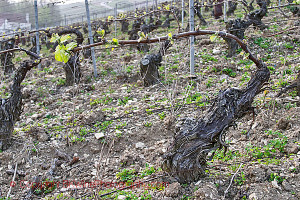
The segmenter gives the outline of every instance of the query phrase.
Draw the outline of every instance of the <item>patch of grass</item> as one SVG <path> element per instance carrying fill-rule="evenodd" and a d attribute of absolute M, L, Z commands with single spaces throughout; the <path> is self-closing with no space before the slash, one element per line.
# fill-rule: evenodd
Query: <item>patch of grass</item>
<path fill-rule="evenodd" d="M 271 173 L 270 176 L 269 180 L 270 182 L 276 180 L 279 184 L 283 184 L 282 183 L 285 179 L 281 177 L 276 173 Z"/>
<path fill-rule="evenodd" d="M 151 168 L 148 163 L 147 165 L 146 163 L 146 167 L 141 173 L 140 178 L 143 178 L 152 174 L 156 172 L 157 170 L 152 166 Z"/>
<path fill-rule="evenodd" d="M 214 151 L 213 161 L 214 160 L 220 160 L 226 162 L 230 160 L 233 160 L 234 158 L 241 157 L 241 154 L 237 151 L 228 150 L 224 156 L 224 149 L 220 150 L 218 149 Z"/>
<path fill-rule="evenodd" d="M 210 55 L 206 54 L 201 54 L 200 56 L 202 60 L 204 63 L 213 62 L 217 62 L 218 60 L 218 59 Z"/>
<path fill-rule="evenodd" d="M 234 181 L 237 185 L 242 185 L 246 182 L 246 178 L 244 173 L 241 171 L 239 176 L 236 177 Z"/>
<path fill-rule="evenodd" d="M 132 65 L 130 66 L 128 66 L 125 71 L 128 73 L 131 73 L 134 68 L 134 66 Z"/>
<path fill-rule="evenodd" d="M 117 173 L 116 176 L 117 179 L 121 181 L 128 182 L 133 182 L 136 176 L 136 172 L 135 169 L 130 169 L 132 170 L 127 169 L 123 169 L 122 171 Z"/>
<path fill-rule="evenodd" d="M 163 120 L 164 120 L 164 119 L 166 116 L 167 115 L 163 112 L 158 114 L 160 119 Z"/>
<path fill-rule="evenodd" d="M 133 99 L 129 97 L 128 97 L 124 97 L 123 99 L 121 98 L 116 101 L 118 101 L 118 105 L 123 106 L 125 106 L 128 102 L 128 101 Z"/>
<path fill-rule="evenodd" d="M 152 123 L 150 122 L 145 122 L 144 125 L 146 127 L 151 127 L 152 125 Z"/>
<path fill-rule="evenodd" d="M 276 153 L 284 152 L 284 148 L 286 145 L 288 141 L 288 138 L 281 133 L 277 131 L 273 132 L 272 130 L 268 130 L 264 132 L 268 135 L 278 136 L 276 137 L 278 138 L 270 140 L 266 145 L 262 147 L 249 145 L 246 149 L 247 153 L 249 154 L 253 157 L 259 159 L 270 157 L 272 157 L 271 158 L 276 156 Z"/>
<path fill-rule="evenodd" d="M 107 96 L 101 99 L 99 98 L 94 99 L 90 99 L 90 104 L 91 106 L 95 106 L 99 104 L 100 104 L 104 105 L 103 104 L 107 105 L 112 102 L 113 99 Z"/>
<path fill-rule="evenodd" d="M 270 40 L 265 38 L 259 37 L 254 40 L 254 44 L 258 45 L 259 46 L 264 49 L 268 49 L 271 45 L 270 41 L 268 41 Z"/>
<path fill-rule="evenodd" d="M 233 72 L 233 70 L 229 68 L 226 68 L 221 71 L 225 74 L 226 74 L 231 77 L 235 77 L 236 76 L 236 72 Z"/>
<path fill-rule="evenodd" d="M 212 86 L 214 82 L 214 78 L 209 77 L 206 83 L 206 87 L 208 88 Z"/>

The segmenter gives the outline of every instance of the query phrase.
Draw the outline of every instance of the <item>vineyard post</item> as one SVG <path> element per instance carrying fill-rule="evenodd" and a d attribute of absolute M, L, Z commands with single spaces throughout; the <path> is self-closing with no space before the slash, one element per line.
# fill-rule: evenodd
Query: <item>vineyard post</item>
<path fill-rule="evenodd" d="M 148 13 L 148 0 L 146 0 L 146 13 Z M 146 15 L 146 24 L 148 24 L 148 17 Z"/>
<path fill-rule="evenodd" d="M 194 75 L 194 36 L 191 36 L 190 39 L 190 74 L 193 75 Z M 189 0 L 189 17 L 190 27 L 190 31 L 194 31 L 194 0 Z"/>
<path fill-rule="evenodd" d="M 114 10 L 115 12 L 114 13 L 115 19 L 117 18 L 117 2 L 115 5 L 115 9 Z M 115 20 L 115 36 L 116 38 L 117 32 L 117 21 Z"/>
<path fill-rule="evenodd" d="M 153 0 L 152 3 L 152 9 L 155 10 L 155 0 Z"/>
<path fill-rule="evenodd" d="M 181 0 L 181 25 L 183 30 L 183 24 L 184 26 L 183 22 L 184 24 L 184 0 Z"/>
<path fill-rule="evenodd" d="M 88 25 L 89 39 L 90 44 L 93 44 L 93 39 L 91 25 L 90 16 L 89 7 L 88 0 L 85 0 L 86 12 Z M 94 77 L 97 77 L 97 72 L 96 63 L 95 56 L 94 47 L 91 47 L 91 52 L 93 63 L 94 73 Z"/>
<path fill-rule="evenodd" d="M 182 30 L 184 26 L 184 0 L 182 0 Z"/>
<path fill-rule="evenodd" d="M 224 18 L 224 22 L 226 22 L 226 13 L 227 5 L 227 1 L 223 1 L 224 3 L 223 2 L 224 8 L 224 15 L 223 13 Z"/>
<path fill-rule="evenodd" d="M 65 22 L 65 26 L 67 26 L 67 22 L 66 13 L 64 16 Z"/>
<path fill-rule="evenodd" d="M 35 20 L 36 30 L 39 30 L 38 15 L 38 9 L 37 0 L 34 1 L 35 15 Z M 39 38 L 39 31 L 36 31 L 36 54 L 39 55 L 40 53 Z M 39 71 L 41 69 L 41 65 L 39 63 L 38 67 Z"/>

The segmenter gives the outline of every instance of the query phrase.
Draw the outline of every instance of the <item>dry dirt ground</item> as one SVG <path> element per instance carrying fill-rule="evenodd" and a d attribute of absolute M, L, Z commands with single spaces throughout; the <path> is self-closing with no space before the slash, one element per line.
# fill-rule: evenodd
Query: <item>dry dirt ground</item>
<path fill-rule="evenodd" d="M 210 105 L 201 101 L 214 98 L 220 90 L 230 87 L 244 88 L 256 66 L 241 55 L 232 58 L 226 58 L 226 45 L 221 39 L 213 42 L 207 36 L 197 37 L 195 65 L 196 79 L 189 79 L 189 60 L 188 39 L 183 39 L 175 42 L 164 57 L 160 68 L 161 82 L 151 87 L 144 87 L 140 79 L 138 63 L 144 54 L 137 52 L 134 47 L 114 48 L 97 47 L 96 54 L 99 78 L 92 79 L 92 65 L 90 60 L 81 60 L 82 80 L 79 85 L 67 87 L 63 85 L 64 75 L 61 63 L 51 60 L 51 65 L 38 72 L 37 68 L 30 72 L 23 84 L 24 108 L 21 118 L 16 124 L 13 136 L 13 145 L 7 150 L 0 153 L 0 197 L 5 198 L 11 186 L 10 199 L 105 199 L 223 199 L 286 199 L 293 200 L 300 199 L 299 141 L 300 137 L 300 101 L 295 91 L 290 91 L 280 97 L 275 97 L 281 87 L 294 81 L 300 68 L 300 56 L 299 52 L 300 40 L 299 18 L 291 16 L 288 20 L 277 10 L 271 10 L 269 15 L 262 20 L 270 27 L 263 32 L 249 28 L 246 32 L 246 39 L 251 51 L 263 58 L 271 71 L 271 78 L 265 88 L 255 99 L 253 103 L 256 113 L 255 122 L 251 113 L 236 122 L 236 126 L 228 129 L 226 138 L 229 148 L 224 157 L 222 150 L 217 150 L 212 160 L 208 161 L 207 176 L 194 183 L 181 185 L 172 178 L 164 174 L 160 169 L 163 156 L 174 135 L 175 125 L 180 118 L 189 117 L 200 118 L 204 116 Z M 222 30 L 225 26 L 221 20 L 210 19 L 207 29 Z M 9 78 L 1 77 L 2 97 L 9 91 Z M 125 182 L 128 186 L 134 182 L 139 185 L 101 197 L 99 196 L 122 187 Z M 177 29 L 155 31 L 152 35 L 166 35 L 169 31 L 175 33 Z M 292 27 L 296 28 L 271 37 L 265 37 Z M 155 53 L 160 45 L 153 44 L 150 51 Z M 249 139 L 245 136 L 252 123 Z M 15 170 L 17 175 L 12 183 Z M 17 55 L 22 59 L 28 58 Z"/>

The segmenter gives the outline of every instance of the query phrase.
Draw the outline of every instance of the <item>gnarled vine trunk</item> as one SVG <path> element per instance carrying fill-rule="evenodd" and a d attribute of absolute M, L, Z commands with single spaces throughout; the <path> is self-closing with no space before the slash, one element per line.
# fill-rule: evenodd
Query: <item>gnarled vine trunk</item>
<path fill-rule="evenodd" d="M 257 3 L 260 7 L 260 9 L 254 11 L 248 14 L 245 21 L 241 19 L 229 20 L 226 24 L 226 28 L 227 32 L 236 36 L 240 39 L 244 39 L 244 35 L 246 30 L 250 25 L 254 25 L 256 27 L 261 29 L 262 30 L 266 28 L 266 25 L 262 22 L 262 18 L 266 15 L 267 11 L 267 5 L 265 1 L 263 0 L 257 0 Z M 224 38 L 227 43 L 229 48 L 228 53 L 228 57 L 231 57 L 235 55 L 238 47 L 238 45 L 236 41 L 230 38 Z"/>
<path fill-rule="evenodd" d="M 66 85 L 69 86 L 74 84 L 75 83 L 79 83 L 81 76 L 79 55 L 79 52 L 75 52 L 70 58 L 67 63 L 64 64 L 64 68 L 66 76 Z M 67 29 L 69 30 L 65 30 L 58 32 L 58 35 L 61 36 L 67 34 L 74 34 L 77 36 L 76 41 L 78 46 L 81 45 L 84 39 L 82 34 L 79 30 L 75 29 Z M 58 44 L 56 43 L 53 48 L 55 49 Z"/>
<path fill-rule="evenodd" d="M 170 18 L 169 16 L 169 12 L 166 16 L 166 20 L 165 21 L 162 25 L 161 27 L 168 28 L 170 28 L 170 25 L 171 21 L 176 20 L 174 18 Z"/>
<path fill-rule="evenodd" d="M 129 40 L 135 40 L 139 39 L 138 31 L 143 31 L 141 28 L 142 27 L 141 20 L 142 19 L 138 19 L 136 20 L 135 20 L 132 26 L 132 29 L 128 32 L 129 34 Z M 149 46 L 148 44 L 140 44 L 136 45 L 137 50 L 140 51 L 148 52 L 150 47 Z M 146 24 L 144 27 L 148 27 Z M 145 31 L 147 30 L 144 30 L 144 32 Z"/>
<path fill-rule="evenodd" d="M 237 3 L 232 1 L 228 1 L 228 5 L 229 7 L 226 13 L 227 16 L 229 16 L 233 15 L 235 11 L 237 8 Z"/>
<path fill-rule="evenodd" d="M 1 54 L 0 57 L 1 63 L 3 67 L 4 65 L 4 74 L 9 74 L 13 73 L 13 72 L 15 68 L 14 64 L 13 64 L 12 60 L 14 57 L 14 52 L 6 52 L 8 53 Z M 13 38 L 8 40 L 7 40 L 0 43 L 0 49 L 3 50 L 13 49 L 15 45 L 15 39 Z"/>
<path fill-rule="evenodd" d="M 200 20 L 200 25 L 205 25 L 203 26 L 207 25 L 207 23 L 201 13 L 201 7 L 197 2 L 194 7 L 195 12 L 198 17 Z"/>
<path fill-rule="evenodd" d="M 289 85 L 281 89 L 281 90 L 278 94 L 277 96 L 279 96 L 288 91 L 295 88 L 297 92 L 297 95 L 300 96 L 300 70 L 299 72 L 295 81 L 294 81 Z"/>
<path fill-rule="evenodd" d="M 7 99 L 1 99 L 0 106 L 0 149 L 3 150 L 7 149 L 10 146 L 11 142 L 11 135 L 13 131 L 14 125 L 17 120 L 19 120 L 22 110 L 22 99 L 21 84 L 25 77 L 28 71 L 39 64 L 39 62 L 29 61 L 31 60 L 26 60 L 21 63 L 20 67 L 16 70 L 14 78 L 12 87 L 11 88 L 11 96 Z M 36 59 L 38 59 L 37 55 L 31 52 L 24 50 L 28 55 L 32 56 Z"/>
<path fill-rule="evenodd" d="M 159 74 L 158 69 L 160 65 L 161 67 L 162 56 L 165 55 L 165 51 L 169 48 L 170 44 L 170 43 L 168 40 L 164 42 L 159 51 L 157 54 L 149 54 L 145 56 L 144 57 L 141 61 L 140 64 L 140 71 L 142 79 L 143 79 L 144 85 L 146 87 L 156 84 L 159 80 Z"/>
<path fill-rule="evenodd" d="M 248 57 L 253 60 L 257 67 L 256 71 L 252 76 L 246 87 L 242 89 L 234 88 L 229 88 L 219 92 L 218 96 L 209 110 L 208 113 L 199 120 L 193 119 L 184 119 L 178 127 L 173 141 L 169 147 L 167 152 L 164 156 L 164 161 L 162 165 L 163 170 L 167 172 L 172 176 L 176 178 L 179 183 L 188 183 L 199 180 L 205 173 L 207 155 L 210 151 L 226 146 L 224 139 L 226 129 L 247 112 L 252 109 L 251 105 L 255 96 L 259 93 L 262 87 L 269 79 L 270 73 L 266 65 L 262 61 L 258 61 L 250 52 Z M 239 39 L 239 42 L 244 50 L 249 51 L 246 46 Z M 224 38 L 229 36 L 220 35 Z"/>
<path fill-rule="evenodd" d="M 222 4 L 223 0 L 217 0 L 216 5 L 214 5 L 213 16 L 214 14 L 215 19 L 216 19 L 220 18 L 223 14 Z"/>
<path fill-rule="evenodd" d="M 299 17 L 300 15 L 300 10 L 299 5 L 295 5 L 297 6 L 290 6 L 289 9 L 293 14 L 294 15 Z M 293 3 L 295 1 L 293 0 L 288 0 L 289 3 Z"/>
<path fill-rule="evenodd" d="M 121 22 L 121 31 L 124 32 L 128 32 L 129 22 L 125 19 L 124 18 Z"/>

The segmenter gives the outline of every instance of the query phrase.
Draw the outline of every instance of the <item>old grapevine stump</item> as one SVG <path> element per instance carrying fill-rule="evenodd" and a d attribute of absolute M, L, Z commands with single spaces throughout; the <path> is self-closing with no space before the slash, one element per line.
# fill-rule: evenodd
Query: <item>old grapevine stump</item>
<path fill-rule="evenodd" d="M 73 85 L 75 83 L 79 83 L 81 76 L 82 76 L 80 68 L 79 52 L 75 52 L 70 58 L 67 63 L 64 64 L 64 68 L 66 76 L 66 85 L 69 86 Z M 75 29 L 67 29 L 69 30 L 65 30 L 58 32 L 58 35 L 61 36 L 67 34 L 72 34 L 76 35 L 76 42 L 78 46 L 81 45 L 84 39 L 82 34 L 79 30 Z M 58 43 L 56 42 L 54 45 L 53 49 L 55 49 L 57 47 Z"/>
<path fill-rule="evenodd" d="M 196 14 L 200 20 L 200 25 L 202 25 L 206 26 L 207 24 L 207 23 L 204 18 L 202 14 L 201 13 L 201 9 L 200 11 L 201 7 L 197 2 L 194 6 L 194 10 Z"/>
<path fill-rule="evenodd" d="M 161 67 L 162 56 L 165 55 L 165 51 L 169 48 L 170 44 L 170 43 L 168 40 L 164 42 L 160 48 L 159 52 L 156 54 L 149 54 L 145 56 L 144 57 L 140 62 L 140 71 L 142 79 L 143 79 L 144 85 L 146 87 L 156 84 L 159 80 L 159 74 L 158 69 L 160 65 Z"/>
<path fill-rule="evenodd" d="M 229 16 L 233 15 L 235 11 L 237 8 L 237 3 L 232 1 L 228 1 L 228 5 L 229 7 L 227 12 L 226 13 L 227 16 Z"/>
<path fill-rule="evenodd" d="M 142 78 L 144 82 L 144 86 L 149 86 L 153 85 L 157 83 L 159 79 L 158 65 L 159 65 L 161 61 L 161 57 L 159 55 L 151 54 L 152 55 L 147 55 L 142 59 L 140 63 L 140 67 L 141 71 L 140 71 Z"/>
<path fill-rule="evenodd" d="M 14 56 L 15 56 L 14 52 L 8 52 L 4 54 L 1 54 L 0 57 L 1 63 L 4 67 L 4 74 L 10 74 L 14 72 L 15 67 L 12 60 L 13 60 Z M 0 49 L 3 50 L 13 49 L 15 45 L 15 39 L 13 38 L 6 41 L 0 43 Z"/>
<path fill-rule="evenodd" d="M 223 0 L 217 0 L 216 6 L 215 4 L 214 7 L 213 14 L 215 18 L 216 19 L 220 18 L 223 14 L 222 4 Z"/>
<path fill-rule="evenodd" d="M 247 15 L 245 20 L 243 19 L 239 19 L 229 20 L 226 24 L 226 28 L 227 32 L 236 36 L 240 39 L 244 39 L 245 32 L 248 27 L 252 25 L 262 30 L 266 28 L 266 25 L 262 22 L 262 18 L 266 15 L 267 11 L 267 4 L 265 0 L 257 0 L 257 3 L 260 7 L 261 8 L 252 12 Z M 229 48 L 228 53 L 228 57 L 231 57 L 235 55 L 237 50 L 238 46 L 237 42 L 234 39 L 230 38 L 225 38 L 226 43 L 227 43 Z"/>
<path fill-rule="evenodd" d="M 28 71 L 39 64 L 39 62 L 31 61 L 27 60 L 23 62 L 22 62 L 20 66 L 15 73 L 13 84 L 11 88 L 11 96 L 7 99 L 1 99 L 0 106 L 0 149 L 3 150 L 7 149 L 10 146 L 11 142 L 11 137 L 16 120 L 18 120 L 22 111 L 22 101 L 21 84 L 25 77 Z M 32 53 L 25 50 L 24 50 L 27 54 L 37 59 L 38 57 L 37 55 Z"/>
<path fill-rule="evenodd" d="M 199 178 L 205 174 L 206 162 L 206 157 L 209 152 L 218 148 L 226 147 L 224 140 L 226 129 L 236 120 L 241 117 L 252 108 L 251 105 L 255 96 L 259 93 L 264 83 L 268 81 L 270 76 L 270 72 L 264 63 L 256 59 L 242 42 L 236 37 L 230 37 L 230 38 L 235 39 L 241 46 L 245 50 L 250 54 L 249 58 L 256 64 L 257 69 L 251 78 L 246 87 L 242 89 L 234 88 L 229 88 L 220 92 L 207 114 L 199 120 L 193 119 L 185 119 L 179 126 L 173 141 L 169 147 L 167 152 L 164 156 L 164 161 L 162 165 L 162 168 L 181 183 L 188 183 L 199 180 Z M 229 35 L 225 35 L 226 38 Z"/>
<path fill-rule="evenodd" d="M 277 96 L 280 96 L 284 93 L 290 90 L 295 88 L 297 92 L 297 95 L 300 96 L 300 72 L 299 70 L 298 75 L 295 81 L 294 81 L 289 85 L 281 89 L 281 91 L 279 92 Z"/>

